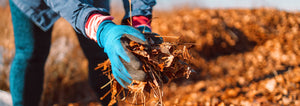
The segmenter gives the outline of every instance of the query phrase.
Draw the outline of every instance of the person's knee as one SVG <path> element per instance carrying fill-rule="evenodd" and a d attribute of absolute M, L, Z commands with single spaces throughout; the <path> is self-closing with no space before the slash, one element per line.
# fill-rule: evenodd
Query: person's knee
<path fill-rule="evenodd" d="M 30 61 L 39 62 L 45 62 L 48 56 L 49 52 L 49 48 L 42 48 L 26 47 L 16 47 L 16 49 L 15 60 L 19 61 L 32 62 Z"/>
<path fill-rule="evenodd" d="M 32 57 L 33 53 L 33 47 L 28 47 L 28 44 L 26 48 L 26 45 L 22 45 L 20 46 L 16 46 L 15 59 L 16 60 L 20 61 L 24 60 L 22 61 L 27 61 Z"/>

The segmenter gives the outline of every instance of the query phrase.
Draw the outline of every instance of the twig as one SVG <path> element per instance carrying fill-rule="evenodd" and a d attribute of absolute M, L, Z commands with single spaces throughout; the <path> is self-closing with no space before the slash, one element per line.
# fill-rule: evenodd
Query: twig
<path fill-rule="evenodd" d="M 110 89 L 105 95 L 100 98 L 100 100 L 103 100 L 108 94 L 112 92 L 113 89 Z"/>
<path fill-rule="evenodd" d="M 113 82 L 111 81 L 114 81 L 114 78 L 112 79 L 107 83 L 100 88 L 102 89 L 104 88 Z"/>

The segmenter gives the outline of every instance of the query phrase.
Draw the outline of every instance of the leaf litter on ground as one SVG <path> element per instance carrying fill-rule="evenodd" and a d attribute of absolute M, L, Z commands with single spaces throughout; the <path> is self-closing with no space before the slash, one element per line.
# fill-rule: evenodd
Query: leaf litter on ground
<path fill-rule="evenodd" d="M 109 77 L 111 81 L 101 88 L 103 88 L 109 84 L 111 86 L 111 90 L 106 94 L 112 93 L 110 105 L 114 104 L 119 100 L 124 101 L 127 103 L 137 105 L 144 105 L 149 100 L 150 96 L 155 101 L 157 105 L 163 105 L 163 99 L 162 101 L 163 91 L 162 89 L 164 84 L 176 78 L 184 77 L 188 79 L 192 71 L 192 69 L 189 64 L 190 59 L 192 58 L 188 50 L 188 46 L 184 45 L 174 42 L 175 43 L 165 42 L 157 43 L 151 38 L 156 36 L 149 36 L 145 35 L 149 42 L 149 44 L 141 44 L 124 37 L 120 39 L 127 42 L 126 48 L 138 58 L 142 62 L 143 66 L 143 70 L 146 74 L 146 78 L 144 81 L 140 81 L 134 80 L 128 87 L 128 89 L 125 89 L 119 85 L 117 81 L 114 78 L 112 73 L 111 75 L 110 63 L 109 59 L 102 63 L 98 64 L 98 67 L 94 68 L 97 70 L 102 68 L 103 73 Z M 106 95 L 101 98 L 102 100 Z"/>

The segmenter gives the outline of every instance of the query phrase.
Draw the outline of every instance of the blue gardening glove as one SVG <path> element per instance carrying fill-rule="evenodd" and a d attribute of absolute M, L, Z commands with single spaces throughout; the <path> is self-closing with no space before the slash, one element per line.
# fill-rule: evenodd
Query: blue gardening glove
<path fill-rule="evenodd" d="M 144 25 L 136 27 L 138 30 L 144 33 L 149 33 L 153 31 L 147 26 L 142 26 Z"/>
<path fill-rule="evenodd" d="M 127 50 L 124 44 L 121 40 L 122 37 L 126 37 L 131 40 L 142 44 L 148 44 L 144 36 L 141 32 L 134 28 L 126 25 L 118 25 L 114 24 L 111 20 L 105 20 L 99 25 L 96 36 L 97 38 L 98 43 L 100 47 L 104 48 L 104 52 L 107 53 L 108 56 L 111 62 L 112 74 L 113 72 L 114 77 L 118 82 L 119 84 L 125 88 L 132 83 L 132 80 L 144 81 L 146 74 L 142 69 L 142 65 L 140 61 L 133 54 Z"/>
<path fill-rule="evenodd" d="M 163 39 L 159 34 L 155 33 L 153 33 L 149 27 L 145 26 L 137 26 L 139 27 L 135 27 L 144 34 L 146 38 L 150 45 L 151 44 L 159 44 L 163 43 Z"/>
<path fill-rule="evenodd" d="M 149 26 L 143 25 L 139 25 L 141 26 L 135 27 L 144 34 L 146 38 L 150 45 L 151 44 L 159 44 L 163 43 L 163 39 L 159 34 L 155 33 L 152 32 L 151 28 L 147 27 Z"/>

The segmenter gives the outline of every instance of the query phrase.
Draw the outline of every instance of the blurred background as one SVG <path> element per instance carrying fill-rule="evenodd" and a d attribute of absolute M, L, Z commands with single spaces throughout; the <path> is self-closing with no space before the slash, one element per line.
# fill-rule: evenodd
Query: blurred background
<path fill-rule="evenodd" d="M 171 82 L 164 86 L 164 101 L 165 105 L 243 105 L 300 105 L 300 38 L 300 1 L 296 0 L 157 0 L 157 4 L 154 8 L 153 17 L 155 17 L 152 22 L 153 32 L 168 36 L 181 36 L 180 42 L 192 43 L 196 44 L 189 49 L 193 57 L 191 64 L 195 71 L 189 79 L 181 78 Z M 54 30 L 52 34 L 52 43 L 50 52 L 45 69 L 45 81 L 41 104 L 46 105 L 100 105 L 96 101 L 97 99 L 91 90 L 87 81 L 87 67 L 88 63 L 83 54 L 73 29 L 65 20 L 61 18 L 55 23 Z M 9 91 L 9 84 L 8 80 L 10 65 L 14 55 L 14 42 L 10 11 L 7 0 L 0 0 L 0 78 L 0 90 Z M 111 13 L 115 18 L 115 23 L 120 23 L 124 13 L 122 4 L 122 0 L 112 0 L 111 4 L 112 8 Z M 172 42 L 179 41 L 176 39 L 164 39 L 165 41 Z M 154 102 L 149 101 L 149 105 Z"/>

